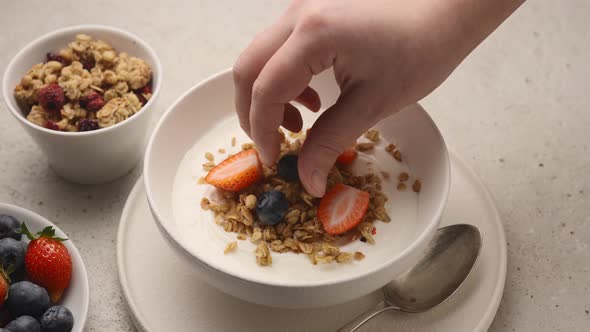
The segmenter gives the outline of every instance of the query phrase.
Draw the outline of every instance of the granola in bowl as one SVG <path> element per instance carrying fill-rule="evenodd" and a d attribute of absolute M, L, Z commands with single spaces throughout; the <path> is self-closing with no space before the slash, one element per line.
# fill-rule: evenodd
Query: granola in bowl
<path fill-rule="evenodd" d="M 14 89 L 14 96 L 26 115 L 27 120 L 39 126 L 55 130 L 73 132 L 96 130 L 114 125 L 125 120 L 140 111 L 152 95 L 151 85 L 152 71 L 150 67 L 144 60 L 131 56 L 124 52 L 118 52 L 105 41 L 97 40 L 86 34 L 79 34 L 65 48 L 56 53 L 46 53 L 46 62 L 37 64 L 31 67 Z"/>
<path fill-rule="evenodd" d="M 384 185 L 394 185 L 389 172 L 369 170 L 362 174 L 354 171 L 351 166 L 360 154 L 370 154 L 375 149 L 382 149 L 389 155 L 392 162 L 402 162 L 402 155 L 395 145 L 382 143 L 378 130 L 369 130 L 354 147 L 345 151 L 339 158 L 329 174 L 326 195 L 321 198 L 314 198 L 305 191 L 297 176 L 297 156 L 305 138 L 304 133 L 291 133 L 287 136 L 281 130 L 282 138 L 279 162 L 271 167 L 261 166 L 253 143 L 242 143 L 241 151 L 227 157 L 224 161 L 216 165 L 214 153 L 208 152 L 204 154 L 203 169 L 208 175 L 198 179 L 199 185 L 216 186 L 214 194 L 201 199 L 200 205 L 203 210 L 213 213 L 215 222 L 226 232 L 236 233 L 236 239 L 255 243 L 254 255 L 259 266 L 271 266 L 273 254 L 291 253 L 306 255 L 312 264 L 325 263 L 348 263 L 365 259 L 362 251 L 342 251 L 342 246 L 355 241 L 376 245 L 376 223 L 388 223 L 392 221 L 385 207 L 389 197 L 383 190 Z M 408 172 L 402 171 L 395 177 L 397 191 L 405 191 L 411 177 Z M 230 241 L 224 250 L 224 254 L 232 254 L 239 245 L 237 241 Z M 417 194 L 420 190 L 420 181 L 414 178 L 412 188 Z M 345 215 L 333 215 L 344 207 L 347 211 Z M 236 140 L 232 137 L 231 145 L 236 147 Z M 226 149 L 220 148 L 217 152 L 224 154 Z"/>

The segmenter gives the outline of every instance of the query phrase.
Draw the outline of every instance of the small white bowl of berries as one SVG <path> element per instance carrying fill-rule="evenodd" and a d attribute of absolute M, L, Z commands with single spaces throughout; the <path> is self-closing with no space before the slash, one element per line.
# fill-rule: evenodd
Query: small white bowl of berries
<path fill-rule="evenodd" d="M 86 320 L 89 300 L 88 276 L 81 257 L 73 244 L 59 228 L 43 217 L 25 209 L 12 205 L 0 203 L 0 332 L 59 332 L 82 331 Z"/>

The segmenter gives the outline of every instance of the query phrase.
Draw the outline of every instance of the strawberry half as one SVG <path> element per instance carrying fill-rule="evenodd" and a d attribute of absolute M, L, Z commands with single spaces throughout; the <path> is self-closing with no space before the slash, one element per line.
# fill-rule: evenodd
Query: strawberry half
<path fill-rule="evenodd" d="M 339 155 L 336 161 L 338 163 L 342 165 L 348 165 L 352 163 L 357 157 L 357 151 L 353 147 L 346 149 L 343 153 Z"/>
<path fill-rule="evenodd" d="M 228 191 L 237 192 L 249 186 L 262 178 L 263 173 L 256 149 L 248 149 L 226 159 L 209 171 L 205 179 L 207 183 Z"/>
<path fill-rule="evenodd" d="M 329 234 L 336 235 L 341 234 L 357 226 L 362 220 L 368 208 L 370 195 L 366 192 L 360 190 L 353 187 L 342 184 L 336 184 L 331 189 L 321 200 L 319 206 L 317 214 L 320 221 L 323 225 L 325 231 Z"/>
<path fill-rule="evenodd" d="M 58 302 L 61 298 L 62 294 L 69 285 L 72 274 L 72 261 L 69 252 L 62 242 L 68 239 L 59 238 L 55 236 L 55 230 L 51 225 L 45 228 L 34 237 L 23 222 L 20 232 L 28 237 L 31 241 L 28 246 L 25 255 L 25 267 L 27 275 L 31 282 L 47 289 L 53 303 Z"/>

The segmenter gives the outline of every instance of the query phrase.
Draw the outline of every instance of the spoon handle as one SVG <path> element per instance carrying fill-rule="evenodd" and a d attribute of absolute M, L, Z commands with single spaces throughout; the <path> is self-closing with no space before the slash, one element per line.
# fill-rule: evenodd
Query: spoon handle
<path fill-rule="evenodd" d="M 351 321 L 344 326 L 340 328 L 337 332 L 354 332 L 371 319 L 385 311 L 390 310 L 395 310 L 399 308 L 393 306 L 389 306 L 382 302 L 375 307 L 361 314 L 356 317 Z"/>

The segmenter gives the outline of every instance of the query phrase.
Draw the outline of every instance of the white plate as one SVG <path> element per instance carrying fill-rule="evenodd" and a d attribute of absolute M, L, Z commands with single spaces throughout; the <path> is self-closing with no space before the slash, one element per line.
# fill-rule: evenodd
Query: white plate
<path fill-rule="evenodd" d="M 62 299 L 59 304 L 65 306 L 72 312 L 74 319 L 74 324 L 72 332 L 79 332 L 83 331 L 87 316 L 89 303 L 89 289 L 88 276 L 82 259 L 71 239 L 63 242 L 71 255 L 73 269 L 71 282 Z M 12 205 L 0 203 L 0 214 L 5 214 L 10 215 L 16 218 L 21 222 L 26 223 L 28 229 L 33 233 L 37 232 L 48 226 L 54 226 L 57 236 L 66 238 L 68 237 L 62 230 L 45 218 L 31 211 Z"/>
<path fill-rule="evenodd" d="M 137 330 L 150 332 L 171 331 L 180 332 L 189 331 L 334 331 L 358 314 L 376 304 L 381 298 L 377 292 L 351 302 L 319 310 L 293 310 L 270 308 L 245 302 L 220 292 L 199 279 L 181 257 L 177 257 L 162 237 L 155 224 L 148 207 L 143 184 L 140 178 L 130 194 L 122 214 L 117 237 L 117 254 L 120 283 Z M 487 331 L 495 315 L 501 299 L 506 274 L 507 256 L 505 234 L 493 200 L 485 187 L 471 169 L 451 153 L 452 179 L 450 198 L 441 226 L 456 223 L 471 223 L 479 227 L 483 237 L 483 246 L 478 264 L 463 286 L 451 300 L 431 311 L 421 314 L 409 314 L 393 312 L 384 313 L 366 326 L 363 331 L 395 331 L 480 332 Z"/>

